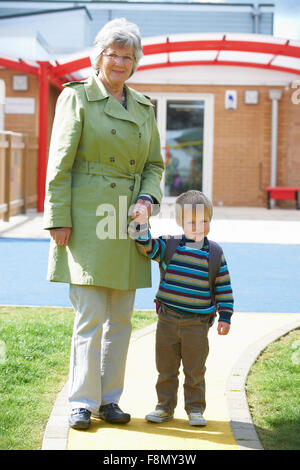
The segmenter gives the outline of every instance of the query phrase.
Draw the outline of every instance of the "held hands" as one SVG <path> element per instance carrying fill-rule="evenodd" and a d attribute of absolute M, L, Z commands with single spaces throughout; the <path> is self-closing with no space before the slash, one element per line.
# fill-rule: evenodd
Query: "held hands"
<path fill-rule="evenodd" d="M 219 335 L 227 335 L 229 332 L 230 328 L 230 324 L 226 322 L 222 321 L 219 321 L 218 324 L 217 330 Z"/>
<path fill-rule="evenodd" d="M 134 207 L 131 215 L 131 219 L 140 224 L 148 223 L 148 218 L 150 217 L 152 209 L 152 205 L 150 201 L 142 199 L 138 199 Z M 57 245 L 63 246 L 68 244 L 72 229 L 69 227 L 63 227 L 50 230 L 50 234 L 53 239 Z"/>
<path fill-rule="evenodd" d="M 56 244 L 61 246 L 65 245 L 69 245 L 68 244 L 72 229 L 68 227 L 64 227 L 62 228 L 57 228 L 50 230 L 50 234 L 53 239 L 56 243 Z"/>
<path fill-rule="evenodd" d="M 142 225 L 143 224 L 147 223 L 150 216 L 151 216 L 152 206 L 151 202 L 149 200 L 139 199 L 138 199 L 134 207 L 131 215 L 131 219 L 138 223 Z"/>

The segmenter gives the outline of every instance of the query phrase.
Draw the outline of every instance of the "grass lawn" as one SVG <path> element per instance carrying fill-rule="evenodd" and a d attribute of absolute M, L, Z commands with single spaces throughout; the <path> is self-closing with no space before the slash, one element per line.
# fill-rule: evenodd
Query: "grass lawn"
<path fill-rule="evenodd" d="M 265 450 L 300 450 L 300 329 L 296 329 L 268 346 L 253 366 L 248 377 L 246 387 L 248 402 L 254 424 L 261 442 Z"/>
<path fill-rule="evenodd" d="M 32 450 L 41 448 L 44 430 L 52 409 L 57 393 L 61 390 L 68 378 L 70 348 L 74 316 L 73 309 L 64 308 L 14 307 L 0 307 L 0 450 Z M 133 330 L 139 329 L 154 322 L 157 318 L 155 311 L 135 311 L 132 320 Z"/>

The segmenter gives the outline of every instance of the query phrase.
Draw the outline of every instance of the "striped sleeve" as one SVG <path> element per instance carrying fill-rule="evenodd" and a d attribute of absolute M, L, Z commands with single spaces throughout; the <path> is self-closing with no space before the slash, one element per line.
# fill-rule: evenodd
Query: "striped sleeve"
<path fill-rule="evenodd" d="M 230 319 L 233 313 L 233 305 L 234 303 L 230 277 L 226 260 L 224 255 L 222 255 L 221 265 L 219 271 L 216 278 L 215 289 L 215 295 L 219 317 L 219 321 L 224 321 L 230 323 Z"/>
<path fill-rule="evenodd" d="M 150 230 L 148 230 L 148 234 L 136 238 L 136 244 L 139 251 L 142 255 L 146 256 L 152 260 L 159 262 L 163 259 L 164 254 L 166 245 L 164 240 L 161 238 L 152 238 L 151 235 Z"/>

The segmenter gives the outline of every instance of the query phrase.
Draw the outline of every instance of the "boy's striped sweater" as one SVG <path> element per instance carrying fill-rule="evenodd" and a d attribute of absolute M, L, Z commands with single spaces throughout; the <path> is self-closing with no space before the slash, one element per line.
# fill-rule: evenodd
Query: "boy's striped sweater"
<path fill-rule="evenodd" d="M 216 278 L 215 289 L 216 307 L 212 305 L 209 286 L 208 270 L 209 248 L 208 238 L 204 238 L 202 249 L 190 247 L 194 242 L 184 237 L 178 246 L 171 260 L 166 272 L 164 280 L 160 284 L 156 296 L 157 300 L 163 303 L 177 312 L 183 314 L 210 314 L 218 310 L 219 316 L 219 321 L 224 321 L 230 323 L 230 319 L 233 312 L 233 296 L 227 264 L 223 254 L 220 269 Z M 150 230 L 147 235 L 136 239 L 137 246 L 140 252 L 151 259 L 160 262 L 164 255 L 166 243 L 163 237 L 155 238 L 151 238 Z"/>

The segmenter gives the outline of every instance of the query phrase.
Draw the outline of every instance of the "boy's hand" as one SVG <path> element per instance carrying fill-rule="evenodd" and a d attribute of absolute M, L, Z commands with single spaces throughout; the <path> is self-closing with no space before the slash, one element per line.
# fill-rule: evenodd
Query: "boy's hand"
<path fill-rule="evenodd" d="M 218 324 L 217 330 L 219 335 L 227 335 L 230 329 L 230 324 L 226 322 L 222 321 L 219 321 Z"/>

